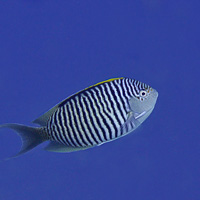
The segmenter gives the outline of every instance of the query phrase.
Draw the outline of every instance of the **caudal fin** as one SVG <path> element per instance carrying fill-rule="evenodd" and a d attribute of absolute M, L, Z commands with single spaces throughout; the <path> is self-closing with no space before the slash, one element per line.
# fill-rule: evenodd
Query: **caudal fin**
<path fill-rule="evenodd" d="M 2 124 L 4 125 L 0 125 L 0 129 L 3 128 L 9 128 L 15 130 L 21 138 L 22 144 L 20 151 L 15 155 L 9 158 L 13 158 L 25 153 L 29 151 L 38 145 L 47 140 L 47 136 L 45 131 L 44 128 L 31 127 L 18 124 Z"/>

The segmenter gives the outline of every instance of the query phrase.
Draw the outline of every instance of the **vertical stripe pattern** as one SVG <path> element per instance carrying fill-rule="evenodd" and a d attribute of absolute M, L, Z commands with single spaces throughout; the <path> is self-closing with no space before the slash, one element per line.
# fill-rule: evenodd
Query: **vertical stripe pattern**
<path fill-rule="evenodd" d="M 70 97 L 64 101 L 58 107 L 58 108 L 48 121 L 47 130 L 49 138 L 53 141 L 56 141 L 68 146 L 77 147 L 86 147 L 98 145 L 103 143 L 117 138 L 124 134 L 129 130 L 123 130 L 121 128 L 126 121 L 128 117 L 129 107 L 128 101 L 132 96 L 139 97 L 139 93 L 141 89 L 147 89 L 149 86 L 138 81 L 131 79 L 125 78 L 120 79 L 114 79 L 111 81 L 106 82 L 106 81 L 101 84 L 97 84 L 82 91 Z"/>

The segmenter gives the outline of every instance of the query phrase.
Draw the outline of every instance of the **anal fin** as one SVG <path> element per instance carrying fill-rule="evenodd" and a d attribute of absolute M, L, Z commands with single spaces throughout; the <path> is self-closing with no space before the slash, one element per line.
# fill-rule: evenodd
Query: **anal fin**
<path fill-rule="evenodd" d="M 72 152 L 76 151 L 85 150 L 92 147 L 94 146 L 86 147 L 75 147 L 67 146 L 63 144 L 58 143 L 58 142 L 51 141 L 44 149 L 47 151 L 62 153 L 68 152 Z"/>

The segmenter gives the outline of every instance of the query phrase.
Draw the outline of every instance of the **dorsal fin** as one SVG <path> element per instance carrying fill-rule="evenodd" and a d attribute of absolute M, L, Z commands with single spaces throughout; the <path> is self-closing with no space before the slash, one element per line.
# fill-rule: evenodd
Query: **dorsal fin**
<path fill-rule="evenodd" d="M 103 81 L 90 86 L 82 90 L 81 90 L 74 94 L 70 96 L 58 104 L 58 107 L 63 106 L 69 99 L 75 97 L 73 96 L 78 95 L 85 91 L 94 87 L 100 85 L 104 83 L 106 83 L 116 80 L 123 79 L 123 77 L 119 78 L 114 78 Z"/>
<path fill-rule="evenodd" d="M 88 87 L 83 90 L 85 90 L 89 88 L 91 88 L 95 86 L 102 85 L 100 84 L 111 82 L 115 80 L 123 79 L 123 77 L 119 77 L 121 78 L 113 78 L 103 81 L 100 82 Z"/>
<path fill-rule="evenodd" d="M 42 126 L 46 126 L 49 119 L 52 114 L 56 111 L 59 106 L 59 104 L 58 104 L 52 108 L 39 117 L 33 121 L 31 122 L 37 124 L 38 124 Z"/>

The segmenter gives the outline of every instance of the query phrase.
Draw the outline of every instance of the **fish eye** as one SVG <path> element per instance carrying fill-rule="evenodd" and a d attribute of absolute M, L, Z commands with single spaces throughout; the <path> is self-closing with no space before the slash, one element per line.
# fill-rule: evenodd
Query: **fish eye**
<path fill-rule="evenodd" d="M 141 92 L 140 90 L 140 95 L 141 97 L 145 97 L 147 94 L 147 92 L 143 90 Z"/>

